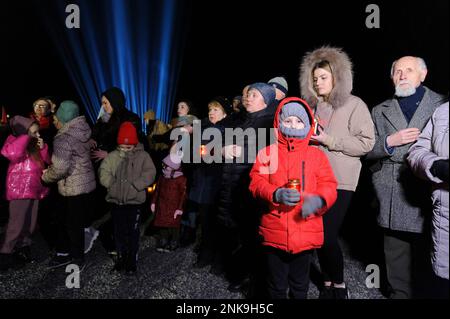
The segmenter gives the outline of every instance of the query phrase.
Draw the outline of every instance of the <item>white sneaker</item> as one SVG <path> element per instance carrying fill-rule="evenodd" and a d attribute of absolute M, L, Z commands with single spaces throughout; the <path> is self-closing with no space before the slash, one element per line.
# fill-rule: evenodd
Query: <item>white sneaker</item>
<path fill-rule="evenodd" d="M 92 227 L 91 227 L 83 229 L 85 230 L 85 233 L 84 240 L 85 246 L 84 253 L 86 254 L 92 249 L 93 245 L 99 234 L 99 231 Z"/>

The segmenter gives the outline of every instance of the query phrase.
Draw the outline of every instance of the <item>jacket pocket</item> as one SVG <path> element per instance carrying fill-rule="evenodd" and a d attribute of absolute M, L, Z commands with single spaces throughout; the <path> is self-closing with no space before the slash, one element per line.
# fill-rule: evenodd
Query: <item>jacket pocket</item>
<path fill-rule="evenodd" d="M 126 204 L 130 202 L 134 202 L 138 200 L 138 196 L 139 194 L 138 190 L 134 187 L 132 183 L 127 183 L 127 193 L 125 198 L 124 199 L 124 204 Z"/>

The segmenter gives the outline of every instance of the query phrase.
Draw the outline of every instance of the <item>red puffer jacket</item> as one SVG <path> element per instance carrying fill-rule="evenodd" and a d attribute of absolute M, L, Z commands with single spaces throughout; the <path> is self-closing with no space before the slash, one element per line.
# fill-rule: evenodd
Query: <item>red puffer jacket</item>
<path fill-rule="evenodd" d="M 263 213 L 259 230 L 264 239 L 263 244 L 294 254 L 307 250 L 318 248 L 323 244 L 323 224 L 321 215 L 327 211 L 335 202 L 337 195 L 337 182 L 326 155 L 320 149 L 308 145 L 310 138 L 313 133 L 313 124 L 306 138 L 302 139 L 285 137 L 278 131 L 279 121 L 279 114 L 283 105 L 292 102 L 297 102 L 303 104 L 309 115 L 312 124 L 313 118 L 311 110 L 305 101 L 298 98 L 287 98 L 281 102 L 275 114 L 274 123 L 278 138 L 278 142 L 260 151 L 250 174 L 251 181 L 249 189 L 255 197 L 263 199 L 268 203 L 267 208 Z M 273 194 L 279 187 L 285 187 L 289 179 L 299 179 L 301 184 L 301 200 L 295 207 L 274 203 Z M 305 195 L 318 195 L 326 202 L 325 206 L 319 211 L 305 218 L 302 217 L 301 212 L 303 201 Z"/>

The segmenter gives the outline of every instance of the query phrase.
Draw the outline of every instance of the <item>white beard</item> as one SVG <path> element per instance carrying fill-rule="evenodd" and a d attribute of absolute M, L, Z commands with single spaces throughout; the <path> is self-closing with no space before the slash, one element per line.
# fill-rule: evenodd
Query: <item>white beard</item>
<path fill-rule="evenodd" d="M 399 83 L 395 88 L 395 95 L 398 97 L 407 97 L 412 95 L 416 93 L 416 88 L 409 83 L 408 82 L 408 86 L 406 88 L 402 88 L 401 85 L 401 84 L 405 84 L 403 83 Z"/>

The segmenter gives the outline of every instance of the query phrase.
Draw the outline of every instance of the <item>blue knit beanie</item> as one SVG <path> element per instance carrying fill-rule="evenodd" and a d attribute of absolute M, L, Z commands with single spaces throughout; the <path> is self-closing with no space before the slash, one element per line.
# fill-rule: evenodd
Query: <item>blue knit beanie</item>
<path fill-rule="evenodd" d="M 310 123 L 310 119 L 308 113 L 305 108 L 301 103 L 295 102 L 290 102 L 283 106 L 279 116 L 279 128 L 283 135 L 290 137 L 302 138 L 306 137 L 311 127 Z M 294 116 L 298 118 L 302 121 L 305 126 L 303 129 L 298 129 L 288 128 L 283 125 L 282 122 L 285 119 L 290 116 Z"/>
<path fill-rule="evenodd" d="M 280 90 L 286 95 L 288 94 L 288 84 L 285 78 L 283 77 L 276 77 L 268 81 L 268 84 Z"/>
<path fill-rule="evenodd" d="M 265 83 L 255 83 L 251 85 L 250 84 L 248 91 L 252 90 L 250 89 L 255 89 L 259 91 L 263 97 L 264 101 L 267 106 L 271 105 L 274 101 L 276 96 L 275 88 Z"/>
<path fill-rule="evenodd" d="M 77 104 L 75 102 L 71 101 L 63 101 L 57 111 L 56 116 L 59 122 L 63 124 L 65 124 L 71 121 L 77 117 L 79 116 L 79 108 Z"/>

